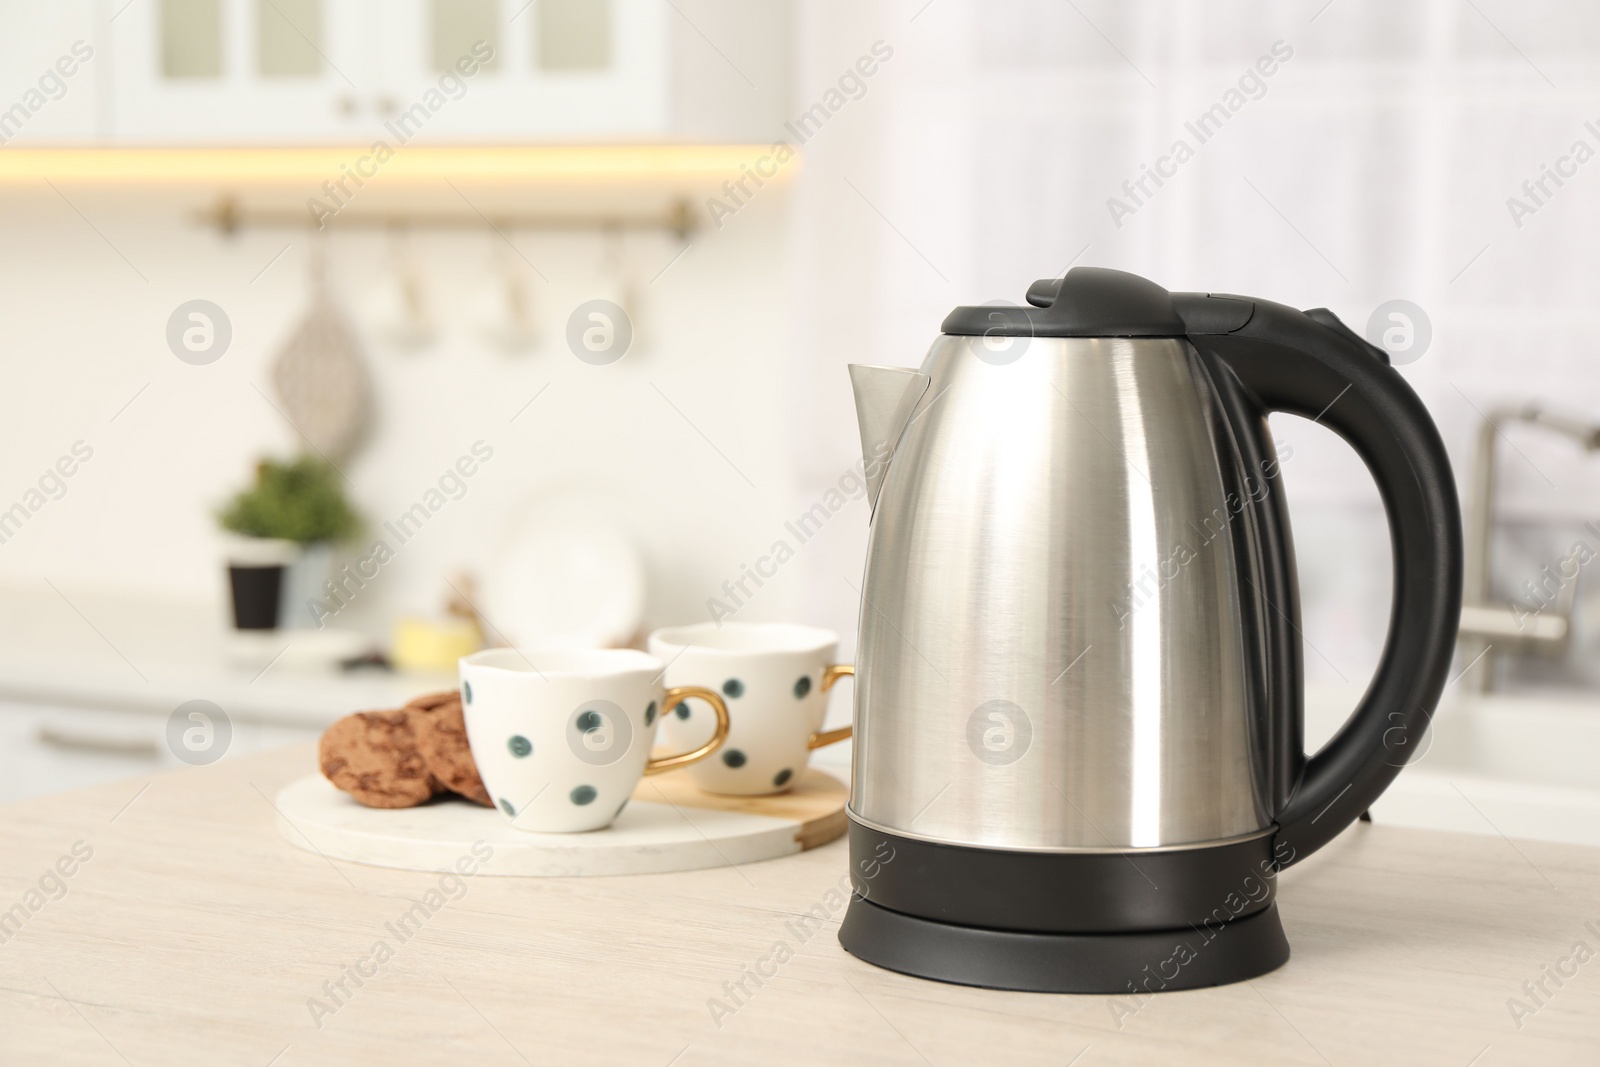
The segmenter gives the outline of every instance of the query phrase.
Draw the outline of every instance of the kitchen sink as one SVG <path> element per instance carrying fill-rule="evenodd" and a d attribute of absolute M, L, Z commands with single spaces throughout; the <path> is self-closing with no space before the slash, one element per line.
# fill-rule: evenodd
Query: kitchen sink
<path fill-rule="evenodd" d="M 1549 691 L 1478 694 L 1451 689 L 1446 694 L 1430 728 L 1402 773 L 1370 810 L 1375 823 L 1600 846 L 1600 693 L 1589 691 Z M 1311 689 L 1306 694 L 1306 738 L 1308 750 L 1319 745 L 1343 722 L 1361 695 L 1355 690 Z"/>

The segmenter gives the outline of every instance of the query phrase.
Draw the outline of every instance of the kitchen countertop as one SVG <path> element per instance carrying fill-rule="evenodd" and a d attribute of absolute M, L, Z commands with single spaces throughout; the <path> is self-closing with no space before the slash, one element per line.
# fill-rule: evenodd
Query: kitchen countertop
<path fill-rule="evenodd" d="M 398 706 L 417 693 L 455 685 L 454 675 L 407 675 L 377 670 L 344 671 L 309 661 L 308 654 L 330 639 L 328 633 L 283 631 L 241 636 L 229 629 L 220 610 L 189 602 L 48 585 L 29 587 L 0 585 L 0 699 L 166 714 L 189 699 L 206 699 L 221 706 L 230 716 L 264 722 L 320 728 L 352 710 Z"/>
<path fill-rule="evenodd" d="M 564 1063 L 644 1065 L 881 1063 L 1186 1064 L 1594 1064 L 1600 1056 L 1600 960 L 1562 963 L 1578 940 L 1600 952 L 1600 849 L 1358 824 L 1327 848 L 1283 875 L 1279 903 L 1294 955 L 1285 967 L 1250 983 L 1146 998 L 1022 994 L 943 985 L 879 970 L 848 956 L 835 940 L 841 910 L 806 940 L 795 932 L 799 915 L 836 904 L 846 865 L 844 842 L 761 864 L 660 875 L 551 880 L 472 877 L 461 880 L 333 862 L 281 840 L 270 799 L 282 784 L 314 768 L 309 745 L 7 805 L 0 812 L 0 910 L 42 904 L 0 947 L 0 1042 L 6 1062 L 173 1064 Z M 1577 970 L 1539 1006 L 1522 989 L 1548 966 Z M 774 975 L 738 1003 L 723 988 L 758 968 Z M 335 1000 L 324 987 L 349 969 L 368 973 Z M 1513 996 L 1538 1009 L 1516 1024 L 1506 1002 Z M 420 900 L 423 918 L 396 935 L 393 927 Z"/>

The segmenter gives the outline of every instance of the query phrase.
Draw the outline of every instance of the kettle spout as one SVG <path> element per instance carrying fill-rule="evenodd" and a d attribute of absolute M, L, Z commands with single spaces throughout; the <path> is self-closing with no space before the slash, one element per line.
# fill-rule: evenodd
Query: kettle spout
<path fill-rule="evenodd" d="M 917 405 L 931 382 L 928 376 L 910 368 L 850 365 L 849 370 L 855 397 L 864 462 L 868 507 L 873 510 L 892 454 Z"/>

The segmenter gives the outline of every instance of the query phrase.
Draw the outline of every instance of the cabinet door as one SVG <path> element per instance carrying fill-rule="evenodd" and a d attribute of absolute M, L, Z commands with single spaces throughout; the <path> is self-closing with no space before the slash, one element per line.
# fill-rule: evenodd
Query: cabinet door
<path fill-rule="evenodd" d="M 142 0 L 127 6 L 109 27 L 115 83 L 108 133 L 116 141 L 158 143 L 255 143 L 365 140 L 373 125 L 379 52 L 371 29 L 387 15 L 379 0 Z"/>
<path fill-rule="evenodd" d="M 595 141 L 660 137 L 670 130 L 670 27 L 666 0 L 142 0 L 123 9 L 109 29 L 115 82 L 104 117 L 105 135 L 121 143 L 368 143 L 380 137 L 395 147 L 419 137 L 422 143 L 513 141 Z"/>
<path fill-rule="evenodd" d="M 0 700 L 0 804 L 188 766 L 171 747 L 169 715 L 124 709 L 85 709 Z M 318 727 L 230 718 L 225 748 L 218 752 L 219 759 L 315 741 L 322 733 Z M 308 753 L 305 773 L 315 773 L 315 759 Z"/>
<path fill-rule="evenodd" d="M 48 4 L 0 4 L 0 145 L 21 147 L 32 144 L 89 143 L 97 136 L 97 80 L 107 65 L 98 54 L 92 0 L 65 0 Z"/>
<path fill-rule="evenodd" d="M 122 712 L 101 712 L 0 701 L 0 803 L 72 790 L 163 770 L 164 719 L 153 715 Z"/>
<path fill-rule="evenodd" d="M 420 143 L 511 141 L 592 141 L 664 137 L 670 128 L 668 6 L 659 0 L 395 0 L 385 21 L 384 80 L 393 116 L 387 124 L 390 141 L 420 138 Z"/>

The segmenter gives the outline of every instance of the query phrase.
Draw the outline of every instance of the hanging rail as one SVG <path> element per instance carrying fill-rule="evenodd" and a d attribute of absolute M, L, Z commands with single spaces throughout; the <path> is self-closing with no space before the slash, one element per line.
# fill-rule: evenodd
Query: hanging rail
<path fill-rule="evenodd" d="M 486 213 L 475 210 L 454 212 L 372 211 L 343 210 L 329 215 L 319 223 L 308 211 L 280 209 L 251 209 L 241 206 L 235 197 L 225 196 L 197 214 L 198 220 L 229 236 L 244 228 L 416 228 L 526 230 L 562 231 L 585 230 L 602 231 L 665 230 L 685 242 L 699 225 L 687 199 L 675 199 L 665 211 L 639 213 L 617 212 Z"/>

